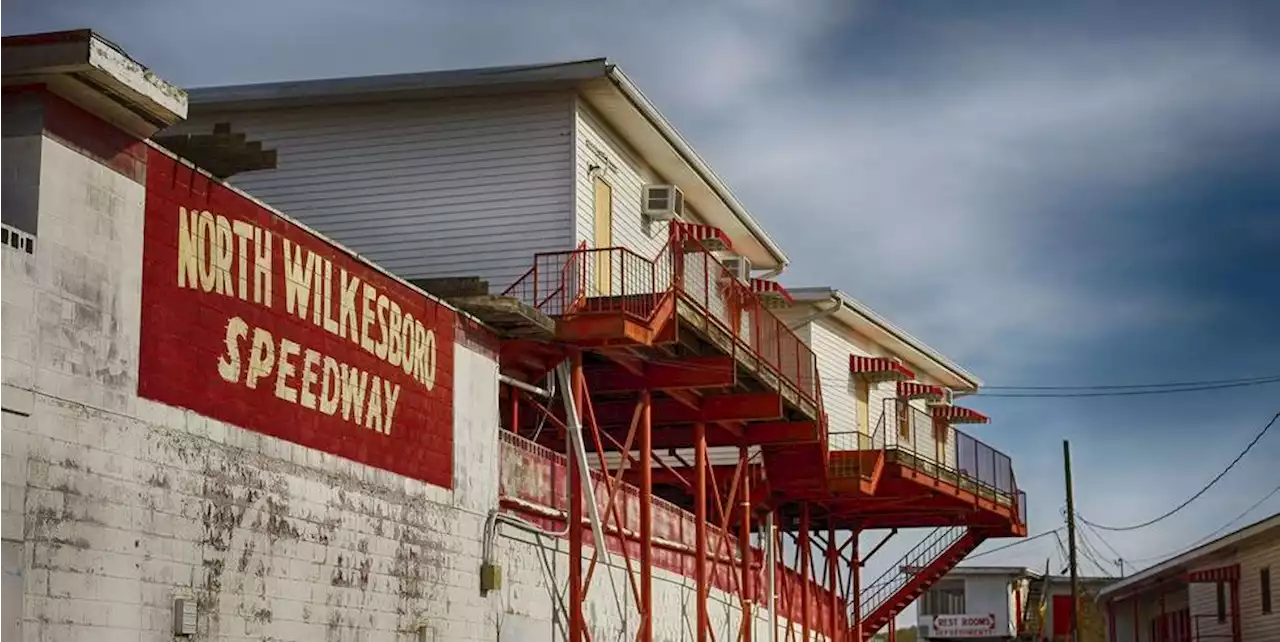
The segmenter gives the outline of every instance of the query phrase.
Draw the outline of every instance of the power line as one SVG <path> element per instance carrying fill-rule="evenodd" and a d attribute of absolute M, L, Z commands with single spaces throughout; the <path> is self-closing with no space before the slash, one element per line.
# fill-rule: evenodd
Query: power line
<path fill-rule="evenodd" d="M 1242 378 L 1176 382 L 1141 384 L 1091 385 L 1077 385 L 1073 386 L 1057 385 L 1023 386 L 1008 386 L 990 385 L 984 386 L 984 389 L 995 390 L 1114 390 L 1148 388 L 1160 388 L 1198 386 L 1240 383 L 1274 379 L 1280 379 L 1280 373 L 1268 375 Z"/>
<path fill-rule="evenodd" d="M 964 559 L 969 560 L 998 552 L 1036 540 L 1058 532 L 1063 528 L 1058 526 L 1058 528 L 1019 540 L 1012 543 L 979 553 L 968 556 Z"/>
<path fill-rule="evenodd" d="M 1191 497 L 1166 513 L 1148 521 L 1133 525 L 1118 527 L 1099 524 L 1080 517 L 1080 521 L 1099 529 L 1111 531 L 1128 531 L 1140 529 L 1157 523 L 1175 514 L 1196 500 L 1211 488 L 1229 472 L 1264 436 L 1280 417 L 1280 412 L 1277 412 L 1271 419 L 1235 459 L 1206 485 Z"/>
<path fill-rule="evenodd" d="M 1095 538 L 1099 541 L 1112 553 L 1116 556 L 1115 563 L 1121 575 L 1124 576 L 1124 555 L 1122 554 L 1104 538 L 1100 532 L 1090 524 L 1085 523 L 1086 529 L 1092 533 Z M 1077 519 L 1079 517 L 1077 512 Z"/>
<path fill-rule="evenodd" d="M 1178 549 L 1160 555 L 1128 560 L 1134 562 L 1144 562 L 1168 558 L 1195 548 L 1211 540 L 1237 523 L 1280 492 L 1280 486 L 1276 486 L 1263 497 L 1238 515 L 1207 535 L 1193 542 Z"/>
<path fill-rule="evenodd" d="M 991 398 L 1032 398 L 1036 399 L 1057 398 L 1081 398 L 1162 395 L 1228 389 L 1280 383 L 1280 377 L 1267 378 L 1210 385 L 1156 388 L 1158 389 L 1096 391 L 1092 392 L 1045 392 L 1041 393 L 1033 392 L 1016 393 L 990 392 L 978 392 L 975 396 Z"/>

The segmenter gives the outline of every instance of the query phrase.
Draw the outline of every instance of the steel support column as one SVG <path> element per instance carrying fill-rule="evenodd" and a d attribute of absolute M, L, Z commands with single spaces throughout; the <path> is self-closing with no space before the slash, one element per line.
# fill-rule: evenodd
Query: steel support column
<path fill-rule="evenodd" d="M 509 386 L 511 397 L 511 419 L 510 430 L 514 433 L 519 434 L 519 412 L 520 390 L 512 386 Z"/>
<path fill-rule="evenodd" d="M 641 394 L 640 424 L 639 428 L 640 472 L 639 526 L 640 550 L 640 598 L 641 621 L 639 635 L 639 642 L 651 642 L 653 635 L 652 585 L 653 575 L 652 494 L 652 443 L 651 406 L 652 398 L 649 390 L 644 390 Z"/>
<path fill-rule="evenodd" d="M 765 537 L 764 542 L 766 554 L 764 559 L 766 578 L 766 589 L 767 619 L 769 623 L 769 633 L 767 637 L 767 642 L 778 642 L 776 610 L 776 566 L 777 552 L 775 534 L 775 514 L 773 510 L 769 510 L 766 515 L 766 520 L 764 530 Z"/>
<path fill-rule="evenodd" d="M 863 642 L 864 638 L 862 624 L 863 616 L 861 602 L 861 571 L 862 561 L 860 551 L 860 540 L 861 528 L 857 526 L 852 530 L 851 557 L 852 579 L 851 593 L 853 601 L 853 620 L 851 629 L 854 642 Z"/>
<path fill-rule="evenodd" d="M 1230 581 L 1229 586 L 1231 593 L 1231 634 L 1233 642 L 1241 642 L 1242 638 L 1242 627 L 1240 619 L 1240 597 L 1239 592 L 1240 582 L 1238 574 Z"/>
<path fill-rule="evenodd" d="M 828 514 L 827 542 L 826 557 L 828 582 L 829 610 L 829 641 L 840 642 L 840 628 L 837 615 L 839 610 L 838 580 L 838 568 L 839 552 L 836 542 L 836 537 L 833 518 Z"/>
<path fill-rule="evenodd" d="M 707 569 L 707 473 L 706 427 L 704 423 L 695 423 L 695 433 L 695 549 L 696 615 L 696 642 L 707 642 L 710 628 L 708 608 L 707 602 L 709 598 L 709 579 Z"/>
<path fill-rule="evenodd" d="M 800 529 L 798 545 L 801 558 L 801 636 L 802 642 L 810 642 L 810 623 L 811 619 L 810 600 L 810 585 L 811 553 L 810 530 L 810 504 L 806 501 L 801 504 L 802 510 L 801 514 Z"/>
<path fill-rule="evenodd" d="M 744 470 L 741 479 L 741 498 L 740 508 L 742 512 L 739 538 L 741 562 L 742 630 L 741 639 L 745 642 L 752 642 L 755 623 L 754 609 L 753 554 L 750 540 L 752 515 L 747 447 L 740 447 L 740 460 Z"/>
<path fill-rule="evenodd" d="M 1108 624 L 1108 642 L 1117 642 L 1116 637 L 1116 631 L 1115 614 L 1114 601 L 1108 600 L 1106 604 Z"/>
<path fill-rule="evenodd" d="M 569 633 L 568 642 L 584 642 L 585 625 L 582 608 L 585 600 L 582 571 L 583 549 L 583 489 L 590 472 L 581 470 L 575 453 L 569 452 L 567 457 L 569 508 L 568 512 L 569 550 Z M 585 393 L 582 372 L 582 355 L 576 352 L 572 357 L 572 393 L 578 413 L 581 413 Z M 565 440 L 571 450 L 573 440 Z"/>
<path fill-rule="evenodd" d="M 1133 637 L 1132 642 L 1138 642 L 1140 639 L 1140 599 L 1139 595 L 1134 595 L 1132 612 L 1133 618 Z M 1044 627 L 1042 623 L 1042 634 Z"/>

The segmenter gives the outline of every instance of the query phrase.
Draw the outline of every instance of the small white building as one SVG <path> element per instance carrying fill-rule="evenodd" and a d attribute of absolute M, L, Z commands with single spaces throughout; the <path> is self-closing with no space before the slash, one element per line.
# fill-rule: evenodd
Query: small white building
<path fill-rule="evenodd" d="M 1098 601 L 1109 615 L 1108 641 L 1113 642 L 1273 642 L 1280 639 L 1280 612 L 1274 608 L 1273 570 L 1280 568 L 1280 514 L 1276 514 L 1114 583 L 1099 594 Z"/>
<path fill-rule="evenodd" d="M 921 637 L 932 640 L 1012 640 L 1018 635 L 1023 619 L 1032 578 L 1038 578 L 1039 574 L 1024 567 L 998 566 L 960 566 L 951 570 L 917 601 L 917 623 Z"/>

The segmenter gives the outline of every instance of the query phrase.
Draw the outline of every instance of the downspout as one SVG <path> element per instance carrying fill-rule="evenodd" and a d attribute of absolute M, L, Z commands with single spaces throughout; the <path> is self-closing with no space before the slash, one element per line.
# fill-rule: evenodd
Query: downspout
<path fill-rule="evenodd" d="M 609 562 L 609 555 L 605 540 L 599 511 L 595 497 L 594 485 L 591 480 L 591 470 L 588 464 L 583 436 L 583 427 L 580 420 L 573 393 L 572 366 L 568 360 L 560 364 L 556 370 L 563 393 L 562 397 L 566 413 L 566 426 L 569 440 L 567 456 L 574 457 L 578 468 L 584 497 L 590 497 L 592 501 L 585 501 L 596 552 L 607 566 Z"/>

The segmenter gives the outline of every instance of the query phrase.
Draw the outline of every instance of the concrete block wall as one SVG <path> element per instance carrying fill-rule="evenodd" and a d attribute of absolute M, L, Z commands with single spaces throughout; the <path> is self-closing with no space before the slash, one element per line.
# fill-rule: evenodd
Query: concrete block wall
<path fill-rule="evenodd" d="M 566 543 L 503 527 L 494 557 L 506 570 L 503 589 L 482 596 L 478 586 L 484 526 L 498 499 L 498 388 L 493 348 L 475 328 L 459 330 L 455 353 L 453 490 L 434 486 L 137 396 L 140 326 L 145 187 L 141 177 L 69 138 L 44 132 L 22 143 L 40 146 L 38 173 L 11 166 L 33 155 L 4 155 L 5 190 L 12 180 L 37 180 L 39 233 L 33 254 L 6 245 L 3 251 L 3 539 L 5 640 L 173 641 L 174 599 L 193 599 L 198 608 L 197 633 L 192 640 L 491 640 L 560 640 L 564 621 L 555 605 L 567 577 Z M 635 632 L 634 606 L 624 570 L 597 574 L 585 611 L 596 640 L 623 639 Z M 662 570 L 655 585 L 655 632 L 660 640 L 692 640 L 694 587 L 688 578 Z M 719 640 L 737 635 L 737 599 L 716 591 L 711 611 Z"/>

